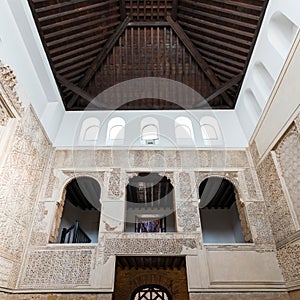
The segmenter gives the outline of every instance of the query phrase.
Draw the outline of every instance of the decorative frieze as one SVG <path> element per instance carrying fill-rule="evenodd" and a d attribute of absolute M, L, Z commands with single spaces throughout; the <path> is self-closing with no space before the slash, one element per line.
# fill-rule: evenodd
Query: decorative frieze
<path fill-rule="evenodd" d="M 161 234 L 160 236 L 149 234 L 150 233 L 142 234 L 140 233 L 130 237 L 125 234 L 117 235 L 114 237 L 103 237 L 100 243 L 105 247 L 103 252 L 104 258 L 103 264 L 107 261 L 110 256 L 115 255 L 123 255 L 127 254 L 134 255 L 138 254 L 141 255 L 166 255 L 172 253 L 172 255 L 180 255 L 185 251 L 189 249 L 201 249 L 200 240 L 199 235 L 195 235 L 190 237 L 176 234 Z"/>

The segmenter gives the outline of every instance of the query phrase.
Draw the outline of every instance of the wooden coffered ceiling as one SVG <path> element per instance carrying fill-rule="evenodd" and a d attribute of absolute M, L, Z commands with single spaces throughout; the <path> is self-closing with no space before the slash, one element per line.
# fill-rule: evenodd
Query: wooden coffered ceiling
<path fill-rule="evenodd" d="M 267 0 L 102 0 L 28 0 L 55 78 L 59 87 L 66 110 L 107 109 L 139 110 L 146 109 L 194 109 L 211 107 L 217 109 L 234 109 L 237 98 L 267 4 Z M 152 87 L 155 93 L 136 93 L 127 82 L 129 80 L 148 77 L 156 78 L 159 83 L 161 78 L 173 80 L 190 87 L 193 92 L 187 95 L 180 84 L 166 96 L 166 90 L 171 88 L 166 84 Z"/>

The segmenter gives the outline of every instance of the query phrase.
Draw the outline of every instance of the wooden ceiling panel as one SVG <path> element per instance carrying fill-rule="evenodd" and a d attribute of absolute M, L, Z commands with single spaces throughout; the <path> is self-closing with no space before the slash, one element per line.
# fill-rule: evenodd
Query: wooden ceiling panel
<path fill-rule="evenodd" d="M 155 77 L 174 80 L 187 85 L 201 95 L 209 100 L 209 108 L 234 108 L 242 82 L 268 1 L 260 0 L 126 0 L 27 0 L 30 6 L 54 75 L 57 80 L 66 109 L 71 110 L 85 109 L 91 96 L 81 97 L 87 95 L 96 95 L 108 88 L 130 79 L 146 77 Z M 121 101 L 112 103 L 112 99 L 107 100 L 112 106 L 121 109 L 191 109 L 199 107 L 199 99 L 190 94 L 188 98 L 183 95 L 180 104 L 165 100 L 166 91 L 162 91 L 159 99 L 150 98 L 134 99 L 125 104 Z M 104 102 L 101 109 L 108 105 Z M 237 83 L 234 78 L 241 78 Z"/>

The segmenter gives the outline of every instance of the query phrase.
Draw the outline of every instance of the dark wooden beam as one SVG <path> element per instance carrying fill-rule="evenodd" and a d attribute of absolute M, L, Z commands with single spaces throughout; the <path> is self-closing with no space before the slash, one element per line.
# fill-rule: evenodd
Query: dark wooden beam
<path fill-rule="evenodd" d="M 125 0 L 119 0 L 120 10 L 120 14 L 122 22 L 124 19 L 125 21 L 126 15 L 126 11 Z"/>
<path fill-rule="evenodd" d="M 173 20 L 176 21 L 177 19 L 178 4 L 178 0 L 173 0 L 172 3 L 172 10 L 171 15 Z"/>
<path fill-rule="evenodd" d="M 196 109 L 199 108 L 206 106 L 207 104 L 208 103 L 224 92 L 228 89 L 232 87 L 234 85 L 240 82 L 240 81 L 243 77 L 243 73 L 241 73 L 231 79 L 227 82 L 221 87 L 217 89 L 217 90 L 205 99 L 205 102 L 198 103 L 198 104 L 193 107 L 194 108 Z"/>
<path fill-rule="evenodd" d="M 95 98 L 91 96 L 91 95 L 83 90 L 79 87 L 75 85 L 63 77 L 63 76 L 56 74 L 56 79 L 63 85 L 72 91 L 77 95 L 81 97 L 90 102 L 91 101 Z"/>
<path fill-rule="evenodd" d="M 133 21 L 128 24 L 128 27 L 168 27 L 171 25 L 167 22 L 161 21 Z"/>
<path fill-rule="evenodd" d="M 101 65 L 109 53 L 112 49 L 119 38 L 126 28 L 129 22 L 130 22 L 130 18 L 127 16 L 123 22 L 118 26 L 113 35 L 109 38 L 99 54 L 97 56 L 89 68 L 86 72 L 85 75 L 82 80 L 78 84 L 81 89 L 85 88 L 89 82 Z M 67 105 L 67 108 L 70 108 L 77 101 L 78 97 L 78 95 L 74 95 Z"/>
<path fill-rule="evenodd" d="M 178 36 L 180 40 L 187 49 L 191 55 L 208 78 L 212 84 L 215 88 L 219 88 L 222 86 L 220 82 L 208 64 L 202 56 L 179 24 L 173 20 L 169 15 L 167 19 L 171 27 L 177 35 Z M 235 106 L 233 102 L 227 95 L 223 95 L 223 98 L 226 103 L 231 107 Z"/>

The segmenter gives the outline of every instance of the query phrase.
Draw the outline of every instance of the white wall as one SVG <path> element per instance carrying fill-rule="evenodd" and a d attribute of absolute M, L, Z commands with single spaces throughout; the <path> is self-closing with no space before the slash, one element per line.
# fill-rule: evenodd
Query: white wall
<path fill-rule="evenodd" d="M 62 102 L 45 53 L 36 29 L 28 4 L 26 0 L 0 0 L 0 7 L 1 16 L 0 21 L 0 59 L 4 64 L 8 64 L 13 70 L 16 76 L 18 83 L 16 87 L 17 92 L 20 99 L 25 106 L 32 104 L 46 132 L 51 140 L 54 140 L 56 134 L 64 113 Z"/>
<path fill-rule="evenodd" d="M 204 243 L 243 243 L 244 240 L 238 215 L 235 203 L 230 209 L 204 209 L 200 210 L 203 239 Z"/>
<path fill-rule="evenodd" d="M 143 147 L 140 142 L 139 124 L 142 117 L 154 115 L 154 111 L 125 112 L 65 112 L 58 90 L 34 23 L 28 4 L 26 0 L 1 0 L 0 5 L 1 16 L 0 21 L 0 59 L 13 68 L 19 82 L 17 88 L 20 98 L 24 104 L 32 104 L 50 139 L 58 147 L 91 146 L 106 147 L 106 135 L 108 120 L 114 116 L 123 115 L 127 125 L 123 147 Z M 174 120 L 179 116 L 186 116 L 191 118 L 195 135 L 195 143 L 186 147 L 209 148 L 242 148 L 247 147 L 249 141 L 269 99 L 270 95 L 286 59 L 295 34 L 300 25 L 300 2 L 296 0 L 273 0 L 269 3 L 258 39 L 244 80 L 235 110 L 223 111 L 207 111 L 203 110 L 193 111 L 155 111 L 155 116 L 160 121 L 161 138 L 155 148 L 184 148 L 185 145 L 178 145 L 175 140 L 174 127 Z M 199 124 L 200 117 L 207 114 L 213 114 L 219 122 L 224 140 L 222 144 L 205 145 L 200 135 Z M 93 144 L 78 145 L 78 136 L 81 123 L 87 116 L 96 116 L 100 118 L 101 126 L 100 138 Z M 283 106 L 282 101 L 277 111 L 278 112 L 288 104 L 286 100 Z M 289 110 L 284 116 L 291 113 Z"/>
<path fill-rule="evenodd" d="M 123 145 L 119 143 L 113 147 L 152 148 L 185 148 L 183 144 L 178 145 L 175 136 L 175 119 L 180 116 L 187 116 L 192 122 L 195 139 L 193 144 L 188 144 L 186 147 L 191 148 L 197 147 L 231 148 L 239 148 L 246 147 L 248 144 L 240 125 L 237 117 L 234 111 L 229 110 L 225 111 L 216 110 L 190 111 L 186 110 L 184 111 L 154 111 L 139 111 L 138 113 L 135 111 L 94 111 L 72 112 L 66 112 L 54 143 L 54 147 L 83 147 L 87 146 L 96 147 L 111 147 L 107 142 L 106 136 L 108 123 L 111 118 L 121 116 L 125 121 L 125 139 Z M 222 138 L 219 143 L 215 143 L 211 145 L 205 145 L 201 135 L 200 120 L 202 117 L 208 115 L 217 119 L 222 133 Z M 160 138 L 156 145 L 144 145 L 141 140 L 140 124 L 142 119 L 149 116 L 155 117 L 159 123 Z M 100 119 L 100 127 L 99 138 L 95 141 L 83 142 L 79 140 L 81 126 L 84 120 L 93 117 Z"/>
<path fill-rule="evenodd" d="M 236 111 L 238 118 L 248 140 L 250 139 L 256 127 L 260 117 L 264 114 L 263 112 L 268 109 L 272 101 L 271 97 L 272 91 L 276 85 L 276 82 L 285 63 L 300 26 L 300 2 L 297 0 L 289 0 L 285 1 L 279 0 L 273 0 L 269 2 L 258 38 L 245 77 L 238 99 L 235 111 Z M 290 104 L 290 100 L 285 99 L 281 99 L 279 106 L 277 104 L 277 115 L 272 115 L 272 124 L 277 121 L 277 117 L 279 117 L 282 111 L 284 118 L 289 118 L 288 113 L 286 113 Z M 274 132 L 271 124 L 268 124 L 268 128 Z M 266 142 L 271 142 L 267 137 Z"/>

